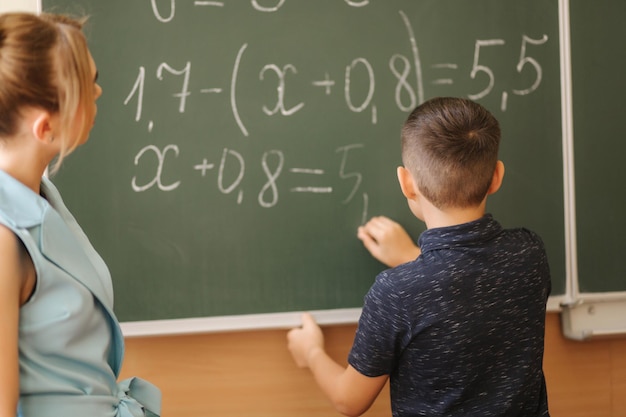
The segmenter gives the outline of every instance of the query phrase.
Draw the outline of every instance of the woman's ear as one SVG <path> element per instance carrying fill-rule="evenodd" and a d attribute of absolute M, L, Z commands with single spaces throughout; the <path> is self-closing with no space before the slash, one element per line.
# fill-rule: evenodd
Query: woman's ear
<path fill-rule="evenodd" d="M 414 180 L 410 172 L 403 166 L 399 166 L 397 169 L 397 175 L 401 190 L 404 195 L 407 199 L 411 200 L 415 199 L 416 195 L 418 194 L 416 185 Z"/>
<path fill-rule="evenodd" d="M 53 125 L 52 127 L 53 121 L 51 115 L 45 111 L 39 111 L 35 116 L 32 127 L 32 131 L 34 136 L 40 141 L 46 143 L 52 142 L 54 140 Z"/>
<path fill-rule="evenodd" d="M 487 192 L 487 195 L 491 195 L 498 191 L 502 184 L 503 179 L 505 171 L 505 168 L 503 162 L 499 160 L 496 165 L 493 175 L 491 184 Z"/>

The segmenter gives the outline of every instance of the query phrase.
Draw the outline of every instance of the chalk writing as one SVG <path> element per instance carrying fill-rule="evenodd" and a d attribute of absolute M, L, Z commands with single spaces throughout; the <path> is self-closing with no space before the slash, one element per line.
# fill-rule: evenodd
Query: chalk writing
<path fill-rule="evenodd" d="M 269 13 L 279 11 L 286 1 L 287 0 L 267 0 L 263 1 L 255 0 L 251 0 L 251 7 L 256 11 Z M 157 4 L 157 0 L 151 0 L 151 5 L 154 16 L 157 20 L 163 23 L 169 23 L 175 18 L 176 0 L 169 0 L 169 15 L 165 16 L 162 14 L 161 10 Z M 221 8 L 225 7 L 225 2 L 221 1 L 212 1 L 196 0 L 192 3 L 194 7 L 214 7 Z M 346 5 L 357 8 L 369 5 L 369 0 L 344 0 Z M 163 10 L 168 7 L 162 6 Z M 166 1 L 161 3 L 167 3 Z"/>
<path fill-rule="evenodd" d="M 139 162 L 147 151 L 151 151 L 157 156 L 157 165 L 154 177 L 150 182 L 144 185 L 138 185 L 135 177 L 131 180 L 131 185 L 134 191 L 139 192 L 147 190 L 156 185 L 161 191 L 171 191 L 175 189 L 180 185 L 180 180 L 169 185 L 163 185 L 161 181 L 161 177 L 166 154 L 170 151 L 174 152 L 177 157 L 179 153 L 179 149 L 177 145 L 169 144 L 162 151 L 152 144 L 141 149 L 134 159 L 135 165 L 139 165 Z"/>
<path fill-rule="evenodd" d="M 345 57 L 342 74 L 335 68 L 328 68 L 316 77 L 306 79 L 296 64 L 287 57 L 281 63 L 274 58 L 260 64 L 254 59 L 259 85 L 274 91 L 273 96 L 264 95 L 256 100 L 260 111 L 268 118 L 293 117 L 302 112 L 318 111 L 311 104 L 307 105 L 308 97 L 293 85 L 307 83 L 328 96 L 336 94 L 335 87 L 341 88 L 346 109 L 355 114 L 366 113 L 370 124 L 377 125 L 379 121 L 378 107 L 381 97 L 390 97 L 376 85 L 380 79 L 392 78 L 392 103 L 382 103 L 387 108 L 391 105 L 406 113 L 425 100 L 423 62 L 411 18 L 400 9 L 398 22 L 408 41 L 408 49 L 404 51 L 391 51 L 387 60 L 387 73 L 374 65 L 368 56 Z M 473 55 L 470 63 L 461 63 L 450 60 L 429 64 L 433 76 L 429 85 L 444 87 L 454 85 L 459 79 L 472 82 L 463 84 L 468 98 L 478 101 L 499 93 L 500 111 L 507 111 L 510 93 L 519 97 L 529 95 L 541 88 L 543 73 L 542 64 L 533 54 L 533 48 L 538 48 L 549 42 L 546 33 L 536 37 L 520 34 L 517 42 L 500 38 L 474 39 L 473 44 Z M 193 58 L 160 62 L 154 69 L 139 65 L 122 104 L 133 109 L 134 122 L 142 122 L 146 116 L 144 106 L 148 83 L 153 77 L 175 91 L 156 92 L 175 99 L 174 105 L 180 115 L 188 110 L 189 99 L 196 94 L 227 96 L 233 121 L 244 138 L 254 138 L 255 126 L 250 120 L 259 120 L 244 113 L 238 101 L 241 94 L 238 90 L 241 83 L 250 84 L 250 80 L 241 80 L 242 74 L 249 74 L 247 55 L 256 53 L 248 41 L 238 47 L 230 64 L 230 80 L 224 85 L 216 85 L 204 75 L 193 71 Z M 319 168 L 285 167 L 290 158 L 280 149 L 264 151 L 260 157 L 260 172 L 254 172 L 254 176 L 264 176 L 266 180 L 257 192 L 256 201 L 260 207 L 269 208 L 279 205 L 281 193 L 279 179 L 287 173 L 305 178 L 326 176 L 326 170 Z M 211 171 L 217 170 L 216 187 L 224 195 L 235 194 L 237 205 L 244 202 L 244 182 L 247 170 L 245 157 L 238 151 L 230 147 L 224 148 L 218 161 L 205 157 L 193 163 L 192 168 L 202 177 L 208 177 Z M 131 179 L 131 187 L 136 193 L 156 189 L 164 192 L 174 191 L 182 185 L 182 178 L 169 184 L 163 184 L 162 175 L 169 159 L 179 157 L 180 145 L 170 144 L 160 148 L 153 145 L 143 146 L 135 156 L 134 163 L 153 167 L 154 173 L 147 182 L 140 184 L 136 176 Z M 363 170 L 349 168 L 349 155 L 364 146 L 361 142 L 337 147 L 334 152 L 341 158 L 337 170 L 337 178 L 350 184 L 348 194 L 341 196 L 341 204 L 352 202 L 359 191 L 362 195 L 363 217 L 368 212 L 369 196 L 364 187 Z M 498 92 L 496 88 L 502 69 L 494 65 L 502 51 L 509 47 L 508 43 L 518 44 L 519 56 L 509 72 L 519 74 L 520 83 Z M 166 23 L 173 21 L 176 15 L 177 0 L 161 1 L 151 0 L 152 13 L 159 22 Z M 327 185 L 309 184 L 304 180 L 302 184 L 289 187 L 288 192 L 298 194 L 332 195 L 337 191 L 331 182 Z M 256 11 L 266 13 L 278 12 L 288 1 L 284 0 L 250 0 L 250 6 Z M 219 9 L 229 6 L 222 1 L 194 1 L 192 6 Z M 343 0 L 346 6 L 356 8 L 368 7 L 371 2 Z M 158 129 L 152 117 L 148 117 L 148 132 Z M 198 78 L 205 84 L 202 88 L 193 88 Z M 152 89 L 158 88 L 159 84 L 149 82 Z M 156 164 L 149 158 L 148 153 L 156 157 Z"/>
<path fill-rule="evenodd" d="M 289 116 L 300 110 L 305 105 L 302 102 L 288 109 L 285 109 L 284 99 L 285 93 L 285 77 L 288 71 L 296 74 L 297 72 L 296 68 L 290 64 L 285 65 L 282 69 L 273 64 L 267 64 L 262 68 L 259 79 L 264 80 L 264 75 L 267 70 L 273 70 L 277 76 L 279 81 L 276 89 L 277 91 L 277 101 L 275 106 L 272 110 L 263 105 L 263 111 L 270 116 L 275 114 L 280 111 L 283 116 Z"/>
<path fill-rule="evenodd" d="M 134 159 L 135 166 L 146 165 L 154 168 L 155 172 L 150 181 L 144 184 L 139 184 L 137 178 L 133 177 L 131 181 L 131 187 L 136 192 L 145 192 L 155 187 L 159 190 L 165 192 L 173 191 L 181 187 L 182 179 L 166 185 L 162 183 L 162 175 L 166 165 L 166 157 L 169 152 L 173 153 L 172 157 L 179 157 L 180 151 L 178 146 L 171 144 L 161 149 L 153 145 L 149 145 L 141 149 Z M 246 171 L 246 162 L 241 153 L 232 149 L 224 148 L 220 159 L 216 181 L 218 190 L 223 194 L 230 194 L 237 190 L 237 203 L 242 204 L 244 192 L 241 187 Z M 284 170 L 285 156 L 283 151 L 274 149 L 264 152 L 261 158 L 261 168 L 267 180 L 259 191 L 257 200 L 260 207 L 267 208 L 274 207 L 279 201 L 280 191 L 276 182 Z M 338 147 L 334 152 L 341 155 L 337 176 L 342 180 L 353 182 L 350 193 L 342 200 L 342 204 L 346 204 L 352 200 L 361 187 L 363 176 L 361 172 L 355 170 L 349 171 L 347 167 L 350 153 L 357 149 L 363 148 L 364 144 L 356 143 Z M 296 193 L 329 194 L 334 193 L 333 186 L 318 186 L 302 185 L 290 188 L 289 192 Z M 202 158 L 202 162 L 192 165 L 193 170 L 197 171 L 201 177 L 206 177 L 209 171 L 215 170 L 216 162 L 210 162 L 208 158 Z M 322 176 L 326 173 L 324 169 L 312 168 L 292 167 L 286 171 L 293 174 Z M 228 184 L 225 179 L 225 172 L 228 166 L 230 173 L 236 170 L 236 176 Z M 152 153 L 156 158 L 156 166 L 152 160 L 144 160 L 146 153 Z M 365 204 L 363 210 L 367 209 Z"/>
<path fill-rule="evenodd" d="M 399 12 L 408 34 L 412 59 L 400 53 L 393 53 L 389 59 L 389 71 L 397 80 L 394 93 L 396 107 L 402 111 L 408 111 L 424 101 L 422 65 L 417 44 L 410 21 L 404 12 Z M 377 74 L 367 57 L 357 57 L 346 63 L 343 84 L 345 105 L 351 112 L 360 113 L 369 108 L 371 113 L 370 120 L 372 124 L 378 123 L 377 106 L 374 102 L 375 98 Z M 275 82 L 276 96 L 273 103 L 261 105 L 261 109 L 268 116 L 291 116 L 305 108 L 305 98 L 289 95 L 289 85 L 291 80 L 298 77 L 298 68 L 293 64 L 266 63 L 259 71 L 259 81 L 268 83 Z M 505 39 L 476 39 L 474 45 L 473 61 L 468 75 L 470 79 L 476 81 L 477 91 L 467 93 L 467 97 L 473 100 L 480 100 L 492 94 L 496 83 L 496 73 L 483 59 L 487 51 L 497 47 L 502 48 L 506 46 Z M 542 66 L 528 51 L 528 45 L 541 46 L 548 41 L 547 34 L 536 40 L 524 34 L 521 37 L 521 43 L 519 60 L 514 70 L 518 73 L 534 71 L 532 83 L 528 86 L 511 89 L 514 94 L 520 96 L 531 94 L 540 87 L 542 80 Z M 191 61 L 186 61 L 180 70 L 164 61 L 156 68 L 156 78 L 163 81 L 167 73 L 176 76 L 182 76 L 182 83 L 180 91 L 172 94 L 178 101 L 178 112 L 185 113 L 187 98 L 194 93 L 189 90 L 190 79 L 192 75 Z M 238 50 L 232 69 L 229 94 L 232 115 L 243 136 L 249 136 L 250 132 L 239 109 L 237 98 L 237 89 L 241 64 L 249 44 L 245 43 Z M 124 100 L 124 105 L 128 105 L 136 97 L 135 121 L 140 121 L 142 117 L 146 78 L 146 66 L 140 66 L 129 93 Z M 336 82 L 327 70 L 323 79 L 310 80 L 311 85 L 323 88 L 326 95 L 330 95 Z M 459 68 L 458 63 L 433 63 L 432 68 L 451 71 Z M 367 81 L 365 85 L 354 85 L 352 79 L 355 72 L 361 73 L 365 72 Z M 198 89 L 201 94 L 221 94 L 224 90 L 224 86 Z M 437 78 L 432 81 L 433 85 L 454 85 L 454 78 L 449 76 L 445 78 Z M 355 90 L 367 92 L 361 102 L 355 102 L 352 95 Z M 501 110 L 507 111 L 508 91 L 502 91 Z M 408 80 L 412 73 L 415 77 L 415 86 Z M 268 77 L 270 72 L 275 77 Z M 150 129 L 154 128 L 151 120 Z"/>

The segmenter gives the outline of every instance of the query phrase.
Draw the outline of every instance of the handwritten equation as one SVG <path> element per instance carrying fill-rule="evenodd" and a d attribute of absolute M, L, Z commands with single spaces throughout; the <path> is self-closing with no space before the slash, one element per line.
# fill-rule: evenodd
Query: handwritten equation
<path fill-rule="evenodd" d="M 506 112 L 513 97 L 523 98 L 542 88 L 544 73 L 542 48 L 550 45 L 548 33 L 535 31 L 532 37 L 520 31 L 515 37 L 489 37 L 470 40 L 466 56 L 471 56 L 471 62 L 441 61 L 427 64 L 422 58 L 421 41 L 415 34 L 416 17 L 398 9 L 396 22 L 406 37 L 399 45 L 409 45 L 404 52 L 389 52 L 384 69 L 367 55 L 347 56 L 339 71 L 324 68 L 313 78 L 286 57 L 284 61 L 278 62 L 272 59 L 259 63 L 257 54 L 248 61 L 248 56 L 257 43 L 243 41 L 232 51 L 233 61 L 217 63 L 226 67 L 228 82 L 214 83 L 200 70 L 196 70 L 194 57 L 180 60 L 163 60 L 154 66 L 140 65 L 128 77 L 128 87 L 124 94 L 123 104 L 135 121 L 152 133 L 168 120 L 155 120 L 146 109 L 147 89 L 162 102 L 172 102 L 178 114 L 187 113 L 191 97 L 213 96 L 228 103 L 228 117 L 243 139 L 255 137 L 254 122 L 260 113 L 268 118 L 289 118 L 309 112 L 315 115 L 321 105 L 318 97 L 337 97 L 348 112 L 363 113 L 371 126 L 381 123 L 378 109 L 382 99 L 392 97 L 393 103 L 382 103 L 387 109 L 390 105 L 405 114 L 426 100 L 425 88 L 435 89 L 460 84 L 468 98 L 478 101 L 491 97 L 496 97 L 501 112 Z M 198 176 L 208 178 L 213 172 L 216 188 L 223 194 L 233 194 L 238 205 L 244 202 L 244 181 L 246 175 L 263 176 L 265 183 L 254 192 L 259 207 L 272 208 L 279 203 L 281 192 L 277 181 L 286 176 L 302 178 L 302 185 L 289 188 L 288 193 L 331 194 L 337 192 L 330 179 L 327 185 L 307 185 L 305 178 L 331 176 L 334 180 L 349 181 L 349 192 L 339 198 L 343 204 L 353 201 L 358 194 L 363 199 L 363 220 L 367 217 L 368 194 L 365 181 L 367 169 L 349 169 L 347 164 L 351 155 L 367 145 L 357 141 L 334 149 L 341 161 L 332 173 L 317 167 L 292 166 L 283 149 L 270 149 L 263 152 L 258 161 L 261 171 L 250 174 L 246 160 L 236 144 L 221 147 L 211 155 L 197 155 L 197 159 L 186 164 Z M 181 144 L 169 143 L 165 145 L 150 144 L 141 147 L 133 158 L 134 164 L 143 175 L 141 180 L 135 175 L 130 181 L 131 189 L 138 193 L 153 190 L 167 192 L 179 189 L 188 174 L 181 174 L 178 178 L 167 169 L 170 163 L 181 156 Z M 151 13 L 155 20 L 164 25 L 175 24 L 177 16 L 177 7 L 204 9 L 229 7 L 229 3 L 217 1 L 202 1 L 150 0 Z M 242 67 L 253 64 L 256 80 L 266 93 L 254 101 L 259 103 L 254 115 L 246 114 L 241 102 Z M 252 10 L 264 13 L 277 13 L 289 4 L 289 0 L 249 0 Z M 513 64 L 503 70 L 500 55 L 513 52 L 517 57 Z M 357 8 L 370 6 L 370 0 L 357 1 L 343 0 L 346 7 Z M 304 84 L 320 94 L 314 99 L 305 95 L 299 87 Z M 174 93 L 157 91 L 160 83 L 177 86 Z M 497 86 L 500 78 L 509 80 L 505 88 Z M 163 172 L 169 172 L 170 183 L 163 180 Z M 228 170 L 236 172 L 233 178 L 223 175 Z"/>
<path fill-rule="evenodd" d="M 411 55 L 393 54 L 389 61 L 389 69 L 397 81 L 395 89 L 395 104 L 401 111 L 409 111 L 424 101 L 424 84 L 422 64 L 417 43 L 412 26 L 406 14 L 402 10 L 399 13 L 406 28 L 411 46 Z M 346 67 L 343 76 L 343 89 L 346 105 L 352 112 L 362 112 L 370 108 L 372 124 L 377 123 L 377 108 L 373 101 L 376 84 L 374 69 L 366 57 L 356 57 Z M 300 100 L 294 105 L 287 105 L 289 78 L 298 74 L 297 68 L 291 64 L 280 65 L 275 63 L 266 63 L 259 73 L 259 78 L 262 82 L 269 78 L 268 73 L 275 74 L 276 90 L 275 103 L 262 106 L 263 112 L 269 116 L 277 115 L 290 116 L 303 109 L 306 103 Z M 481 54 L 486 48 L 503 47 L 507 44 L 504 39 L 479 39 L 475 41 L 472 67 L 469 76 L 472 80 L 478 79 L 483 85 L 476 92 L 468 93 L 467 97 L 473 100 L 479 100 L 491 94 L 494 88 L 496 77 L 492 69 L 481 61 Z M 540 39 L 534 39 L 521 34 L 519 61 L 515 68 L 515 72 L 532 71 L 534 79 L 528 85 L 512 90 L 513 94 L 520 96 L 528 95 L 538 89 L 542 81 L 542 66 L 531 54 L 528 46 L 540 46 L 548 42 L 548 36 L 544 34 Z M 244 54 L 248 47 L 247 43 L 240 47 L 233 66 L 231 82 L 228 90 L 223 86 L 202 89 L 196 92 L 202 94 L 228 94 L 234 120 L 244 135 L 249 137 L 249 130 L 238 109 L 237 90 L 239 70 Z M 182 67 L 176 68 L 163 61 L 156 69 L 156 78 L 163 80 L 166 75 L 180 76 L 182 80 L 180 92 L 173 95 L 179 102 L 178 111 L 184 114 L 186 107 L 186 100 L 193 93 L 189 89 L 192 62 L 188 60 Z M 135 99 L 135 121 L 141 120 L 144 96 L 146 67 L 140 66 L 133 87 L 124 101 L 125 106 Z M 365 87 L 367 91 L 366 97 L 359 103 L 355 103 L 352 98 L 352 73 L 360 67 L 366 71 L 369 83 Z M 311 85 L 325 89 L 325 94 L 329 95 L 338 82 L 325 73 L 323 79 L 311 81 Z M 436 63 L 431 67 L 447 71 L 459 69 L 457 63 Z M 433 85 L 450 85 L 454 83 L 454 77 L 443 77 L 432 80 Z M 503 91 L 501 95 L 501 110 L 506 112 L 509 92 Z M 150 120 L 149 130 L 155 125 Z M 410 77 L 414 73 L 414 86 Z"/>
<path fill-rule="evenodd" d="M 156 19 L 165 23 L 172 21 L 174 19 L 176 12 L 176 0 L 163 1 L 164 6 L 159 6 L 159 2 L 156 0 L 151 0 L 152 11 Z M 250 0 L 250 6 L 255 10 L 261 12 L 278 12 L 285 4 L 286 0 L 272 0 L 268 1 L 258 0 Z M 193 7 L 201 8 L 206 7 L 215 7 L 222 8 L 226 6 L 226 2 L 222 1 L 193 0 Z M 363 7 L 370 4 L 370 0 L 343 0 L 348 7 Z M 169 10 L 169 13 L 161 10 L 161 7 Z"/>
<path fill-rule="evenodd" d="M 237 204 L 242 204 L 244 194 L 241 186 L 246 170 L 246 162 L 241 153 L 234 149 L 224 148 L 219 158 L 219 162 L 203 157 L 201 162 L 194 164 L 193 169 L 202 177 L 207 176 L 209 172 L 217 171 L 216 180 L 217 189 L 223 194 L 230 194 L 237 191 Z M 259 191 L 257 197 L 258 205 L 264 208 L 270 208 L 276 205 L 279 200 L 278 178 L 286 172 L 298 176 L 310 176 L 319 177 L 327 174 L 324 169 L 312 167 L 285 167 L 285 153 L 280 150 L 270 150 L 263 153 L 261 160 L 261 165 L 266 181 Z M 135 165 L 139 166 L 144 158 L 155 157 L 157 161 L 154 172 L 148 181 L 141 183 L 136 176 L 132 178 L 131 185 L 134 192 L 141 192 L 153 188 L 166 192 L 176 190 L 181 184 L 181 179 L 165 184 L 162 178 L 164 168 L 168 157 L 178 157 L 181 149 L 175 144 L 170 144 L 161 149 L 154 145 L 149 145 L 141 149 L 134 159 Z M 349 154 L 363 147 L 363 144 L 356 143 L 339 147 L 334 151 L 341 156 L 337 170 L 333 175 L 345 181 L 350 181 L 352 185 L 350 191 L 343 197 L 342 204 L 346 204 L 352 201 L 360 187 L 363 179 L 363 173 L 348 168 Z M 290 193 L 330 194 L 334 191 L 333 186 L 307 185 L 305 180 L 302 185 L 289 188 Z M 368 195 L 365 191 L 362 195 L 363 203 L 363 221 L 367 220 Z M 226 180 L 224 173 L 227 169 L 231 172 L 237 172 L 233 179 Z"/>

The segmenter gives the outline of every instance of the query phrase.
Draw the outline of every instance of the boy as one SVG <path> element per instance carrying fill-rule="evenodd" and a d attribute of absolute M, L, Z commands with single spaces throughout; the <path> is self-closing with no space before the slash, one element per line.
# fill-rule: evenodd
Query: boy
<path fill-rule="evenodd" d="M 389 378 L 393 416 L 549 416 L 545 383 L 542 367 L 546 302 L 550 291 L 550 274 L 543 243 L 537 235 L 525 229 L 504 229 L 485 210 L 487 196 L 499 190 L 504 173 L 503 163 L 497 159 L 501 128 L 496 119 L 479 104 L 461 98 L 434 98 L 417 107 L 408 118 L 402 131 L 402 158 L 404 166 L 397 169 L 399 184 L 413 214 L 426 223 L 427 229 L 419 238 L 420 255 L 414 260 L 380 273 L 366 297 L 355 338 L 345 370 L 324 352 L 323 333 L 310 314 L 303 314 L 303 326 L 288 333 L 289 348 L 298 366 L 310 368 L 317 382 L 338 411 L 346 415 L 359 416 L 368 409 Z"/>

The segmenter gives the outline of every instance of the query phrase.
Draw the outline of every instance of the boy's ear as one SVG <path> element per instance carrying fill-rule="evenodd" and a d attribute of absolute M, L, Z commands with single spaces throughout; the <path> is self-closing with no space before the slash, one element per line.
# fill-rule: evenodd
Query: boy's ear
<path fill-rule="evenodd" d="M 495 167 L 493 175 L 491 184 L 487 192 L 487 195 L 491 195 L 498 191 L 502 184 L 503 179 L 505 171 L 504 165 L 502 161 L 497 161 L 496 167 Z"/>
<path fill-rule="evenodd" d="M 416 185 L 414 180 L 410 172 L 403 166 L 399 166 L 397 169 L 397 175 L 398 179 L 402 192 L 407 199 L 413 200 L 418 193 Z"/>

